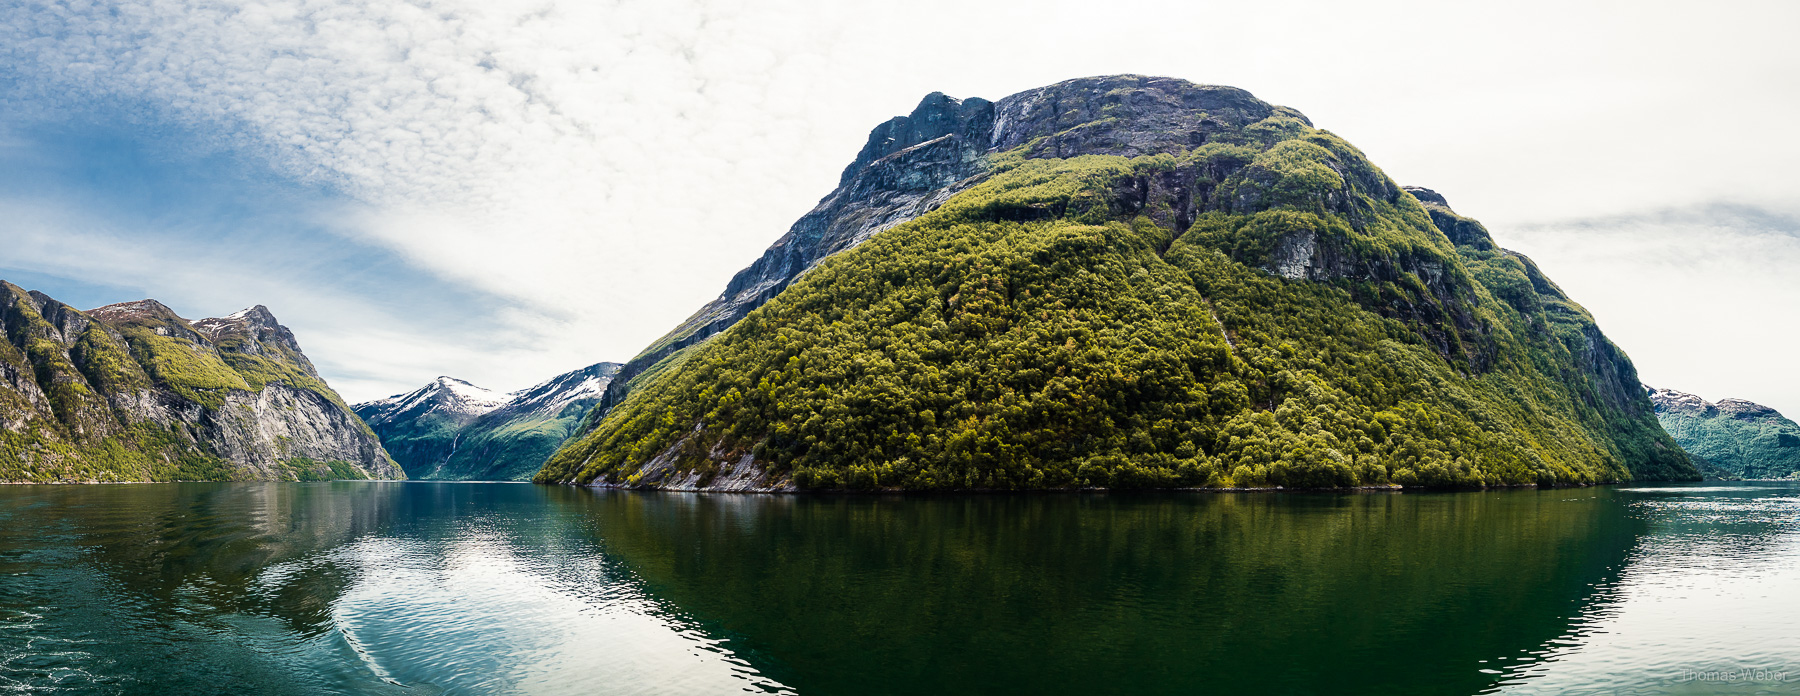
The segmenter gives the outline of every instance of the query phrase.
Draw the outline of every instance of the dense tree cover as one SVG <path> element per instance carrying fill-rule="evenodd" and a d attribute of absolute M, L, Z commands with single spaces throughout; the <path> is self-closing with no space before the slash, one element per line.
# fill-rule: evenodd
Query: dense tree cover
<path fill-rule="evenodd" d="M 1490 248 L 1458 247 L 1436 229 L 1428 212 L 1340 139 L 1289 118 L 1278 117 L 1176 156 L 996 159 L 993 177 L 932 212 L 826 261 L 723 335 L 686 351 L 547 463 L 537 480 L 631 482 L 640 465 L 666 452 L 683 468 L 710 471 L 745 451 L 804 488 L 1007 489 L 1072 487 L 1466 485 L 1585 482 L 1691 475 L 1691 465 L 1656 424 L 1642 393 L 1616 397 L 1607 373 L 1636 388 L 1635 374 L 1581 311 L 1522 259 Z M 1269 270 L 1286 256 L 1306 264 L 1305 278 L 1282 278 Z M 1197 193 L 1206 202 L 1188 223 L 1178 207 Z"/>
<path fill-rule="evenodd" d="M 1661 403 L 1657 415 L 1663 427 L 1696 461 L 1709 479 L 1785 479 L 1800 478 L 1800 426 L 1773 409 L 1741 400 L 1727 399 L 1715 404 L 1699 401 L 1699 406 Z"/>
<path fill-rule="evenodd" d="M 370 477 L 351 463 L 339 460 L 320 461 L 305 457 L 296 457 L 282 462 L 281 472 L 283 480 L 307 482 L 315 482 L 345 480 L 366 480 Z"/>
<path fill-rule="evenodd" d="M 221 458 L 196 450 L 191 435 L 177 427 L 165 427 L 152 423 L 137 423 L 95 441 L 72 443 L 37 420 L 18 432 L 0 427 L 0 481 L 226 481 L 236 477 L 236 467 Z M 32 463 L 44 460 L 54 460 L 59 464 L 53 471 Z"/>

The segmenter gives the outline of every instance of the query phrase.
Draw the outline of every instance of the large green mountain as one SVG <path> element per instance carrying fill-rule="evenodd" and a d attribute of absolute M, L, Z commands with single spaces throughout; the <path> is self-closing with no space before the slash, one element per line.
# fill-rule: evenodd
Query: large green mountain
<path fill-rule="evenodd" d="M 318 374 L 289 331 L 261 305 L 224 317 L 188 322 L 154 299 L 118 304 L 82 312 L 45 295 L 0 282 L 0 431 L 0 481 L 318 480 L 404 477 L 377 439 Z"/>
<path fill-rule="evenodd" d="M 528 480 L 573 431 L 602 394 L 620 365 L 604 362 L 559 375 L 533 387 L 511 394 L 489 391 L 455 378 L 442 377 L 415 391 L 353 406 L 355 411 L 380 435 L 383 443 L 411 478 L 433 480 Z"/>
<path fill-rule="evenodd" d="M 1290 109 L 1265 104 L 1243 91 L 1163 78 L 1119 76 L 1068 81 L 990 102 L 931 95 L 912 114 L 879 126 L 836 190 L 710 305 L 626 367 L 603 412 L 547 462 L 536 481 L 705 489 L 878 488 L 912 489 L 1215 486 L 1486 485 L 1698 478 L 1685 453 L 1661 430 L 1633 367 L 1586 313 L 1523 256 L 1498 248 L 1480 224 L 1458 215 L 1434 192 L 1397 186 L 1352 146 Z"/>
<path fill-rule="evenodd" d="M 1800 474 L 1800 425 L 1784 417 L 1774 409 L 1747 401 L 1728 398 L 1714 404 L 1694 395 L 1668 389 L 1650 389 L 1650 397 L 1661 425 L 1689 453 L 1717 471 L 1707 471 L 1713 477 L 1755 479 L 1792 478 Z"/>

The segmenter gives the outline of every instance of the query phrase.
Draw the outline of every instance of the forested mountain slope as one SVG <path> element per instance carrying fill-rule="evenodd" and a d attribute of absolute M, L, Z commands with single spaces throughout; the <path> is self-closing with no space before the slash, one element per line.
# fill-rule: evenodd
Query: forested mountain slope
<path fill-rule="evenodd" d="M 970 116 L 934 139 L 881 156 L 877 143 L 906 143 L 885 123 L 844 178 L 908 179 L 909 165 L 939 172 L 941 161 L 905 164 L 922 149 L 957 146 L 955 183 L 917 213 L 826 255 L 716 337 L 669 352 L 608 412 L 552 456 L 538 481 L 719 489 L 856 488 L 959 489 L 1199 486 L 1481 485 L 1698 478 L 1686 455 L 1660 428 L 1630 361 L 1600 333 L 1590 316 L 1522 256 L 1497 248 L 1481 225 L 1455 214 L 1440 195 L 1399 188 L 1352 146 L 1289 109 L 1264 104 L 1243 91 L 1163 78 L 1118 76 L 1072 80 L 989 103 L 970 100 L 936 112 Z"/>
<path fill-rule="evenodd" d="M 1744 400 L 1727 398 L 1714 404 L 1694 395 L 1669 389 L 1650 389 L 1650 396 L 1661 424 L 1686 451 L 1719 470 L 1716 475 L 1753 479 L 1790 478 L 1800 474 L 1800 426 L 1774 409 Z"/>
<path fill-rule="evenodd" d="M 0 282 L 0 439 L 0 481 L 318 480 L 404 477 L 375 437 L 316 372 L 292 333 L 261 305 L 224 317 L 188 322 L 154 299 L 118 304 L 82 312 L 46 296 Z"/>

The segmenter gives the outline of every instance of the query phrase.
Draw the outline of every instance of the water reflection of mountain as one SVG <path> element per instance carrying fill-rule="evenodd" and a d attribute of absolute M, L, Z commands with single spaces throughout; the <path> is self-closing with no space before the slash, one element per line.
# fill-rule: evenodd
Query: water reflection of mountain
<path fill-rule="evenodd" d="M 342 581 L 325 579 L 317 583 L 302 583 L 293 590 L 294 597 L 264 597 L 252 591 L 258 576 L 269 566 L 322 551 L 381 527 L 393 517 L 393 498 L 378 485 L 340 484 L 288 485 L 271 483 L 222 486 L 207 484 L 177 484 L 150 486 L 79 486 L 43 488 L 45 505 L 32 507 L 33 520 L 18 521 L 29 528 L 62 526 L 82 533 L 69 541 L 81 550 L 87 562 L 111 578 L 114 589 L 155 610 L 198 599 L 222 610 L 249 609 L 243 604 L 270 601 L 290 604 L 293 612 L 274 611 L 297 625 L 318 624 L 317 616 L 332 598 L 329 589 Z"/>
<path fill-rule="evenodd" d="M 60 686 L 130 692 L 177 688 L 187 693 L 313 693 L 326 683 L 348 684 L 367 693 L 379 693 L 385 686 L 343 666 L 342 642 L 313 640 L 330 629 L 330 609 L 356 569 L 326 563 L 312 565 L 270 584 L 261 578 L 270 567 L 312 556 L 385 525 L 392 516 L 391 497 L 378 486 L 366 484 L 165 484 L 140 486 L 37 486 L 10 491 L 4 527 L 20 536 L 0 540 L 20 570 L 0 600 L 8 609 L 34 608 L 28 641 L 17 654 L 30 668 L 6 676 L 26 687 Z M 50 544 L 41 536 L 54 529 Z"/>
<path fill-rule="evenodd" d="M 649 591 L 719 636 L 772 677 L 805 693 L 1013 692 L 1024 693 L 1314 692 L 1328 684 L 1338 693 L 1469 693 L 1494 684 L 1477 661 L 1530 648 L 1565 634 L 1571 617 L 1621 566 L 1643 528 L 1600 489 L 1448 494 L 1356 495 L 968 496 L 913 498 L 594 493 L 592 534 L 643 579 Z"/>
<path fill-rule="evenodd" d="M 12 488 L 0 508 L 0 619 L 22 621 L 0 637 L 0 682 L 119 684 L 124 692 L 277 693 L 590 692 L 601 674 L 607 689 L 709 693 L 750 689 L 811 693 L 1015 692 L 1471 693 L 1495 683 L 1477 660 L 1537 648 L 1569 635 L 1579 607 L 1612 601 L 1592 588 L 1610 586 L 1645 525 L 1607 489 L 1442 494 L 846 497 L 620 493 L 514 485 L 354 484 L 234 484 Z M 4 641 L 35 640 L 22 652 Z"/>

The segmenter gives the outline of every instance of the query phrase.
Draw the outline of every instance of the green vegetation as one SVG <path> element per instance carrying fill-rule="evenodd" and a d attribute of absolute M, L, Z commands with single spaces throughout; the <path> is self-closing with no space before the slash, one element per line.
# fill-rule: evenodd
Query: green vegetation
<path fill-rule="evenodd" d="M 682 469 L 709 471 L 746 451 L 802 488 L 1007 489 L 1083 487 L 1427 485 L 1440 486 L 1577 483 L 1694 476 L 1685 456 L 1657 427 L 1628 362 L 1526 259 L 1476 245 L 1455 246 L 1435 227 L 1430 213 L 1337 137 L 1280 115 L 1180 155 L 1025 160 L 1016 153 L 995 157 L 992 177 L 928 214 L 827 260 L 747 318 L 641 384 L 587 434 L 552 456 L 536 480 L 633 483 L 638 468 L 666 451 Z M 1216 202 L 1181 230 L 1172 198 L 1134 195 L 1169 179 L 1190 180 Z M 1279 278 L 1266 269 L 1297 263 L 1312 280 Z"/>
<path fill-rule="evenodd" d="M 0 325 L 6 334 L 0 344 L 0 373 L 20 376 L 0 383 L 0 481 L 136 481 L 227 480 L 284 475 L 282 471 L 266 472 L 247 461 L 228 461 L 225 456 L 262 459 L 254 443 L 223 444 L 214 440 L 228 424 L 242 432 L 254 430 L 248 420 L 259 417 L 241 400 L 227 401 L 232 392 L 255 394 L 276 380 L 317 394 L 337 405 L 343 404 L 297 351 L 275 342 L 241 354 L 221 349 L 161 304 L 148 302 L 119 306 L 93 316 L 0 281 Z M 367 478 L 367 473 L 341 470 L 348 464 L 325 462 L 288 477 Z"/>
<path fill-rule="evenodd" d="M 1662 426 L 1700 465 L 1707 478 L 1716 480 L 1800 478 L 1800 426 L 1773 409 L 1737 399 L 1725 399 L 1714 405 L 1693 396 L 1660 389 L 1656 395 L 1658 418 Z"/>
<path fill-rule="evenodd" d="M 188 400 L 216 409 L 223 406 L 226 394 L 231 390 L 251 391 L 249 383 L 215 352 L 203 348 L 195 342 L 155 333 L 153 329 L 141 326 L 125 325 L 119 328 L 130 345 L 134 356 L 151 378 Z"/>
<path fill-rule="evenodd" d="M 304 457 L 295 457 L 282 462 L 283 480 L 306 482 L 346 480 L 368 480 L 369 476 L 351 463 L 337 460 L 327 461 L 319 461 Z"/>
<path fill-rule="evenodd" d="M 96 443 L 74 446 L 53 434 L 37 428 L 19 432 L 0 428 L 0 481 L 69 482 L 185 481 L 227 481 L 242 478 L 241 470 L 229 462 L 199 450 L 190 435 L 179 427 L 167 428 L 151 423 L 137 423 Z"/>
<path fill-rule="evenodd" d="M 464 431 L 462 441 L 442 468 L 443 472 L 453 474 L 460 480 L 523 480 L 533 475 L 575 429 L 595 400 L 589 399 L 565 408 L 560 415 L 542 416 L 534 414 L 511 418 L 482 418 Z"/>
<path fill-rule="evenodd" d="M 1744 478 L 1739 474 L 1718 466 L 1703 458 L 1690 452 L 1690 459 L 1701 473 L 1704 479 L 1710 481 L 1738 481 Z"/>

